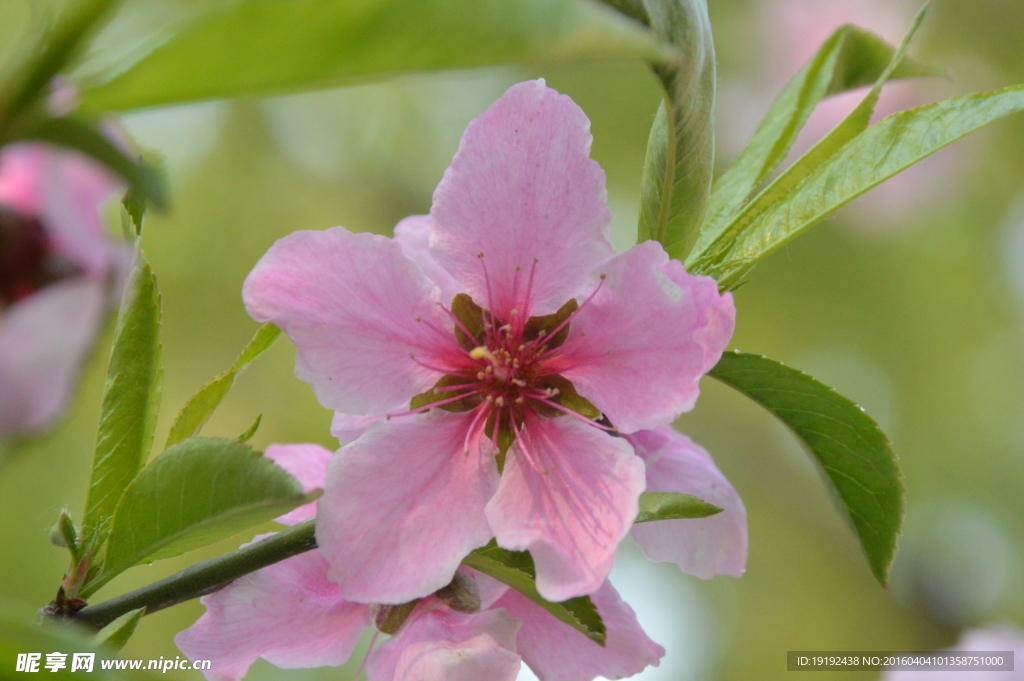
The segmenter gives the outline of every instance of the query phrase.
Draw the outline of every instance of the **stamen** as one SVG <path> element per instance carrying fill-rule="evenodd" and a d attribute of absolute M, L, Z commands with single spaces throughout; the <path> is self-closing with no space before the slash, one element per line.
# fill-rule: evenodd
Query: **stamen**
<path fill-rule="evenodd" d="M 423 324 L 439 335 L 446 341 L 450 343 L 453 347 L 457 348 L 459 353 L 467 354 L 467 351 L 460 345 L 458 343 L 453 334 L 447 332 L 439 328 L 431 322 L 426 321 L 420 316 L 416 316 L 415 321 Z"/>
<path fill-rule="evenodd" d="M 580 304 L 578 308 L 571 313 L 566 319 L 547 335 L 555 336 L 594 298 L 603 285 L 606 279 L 606 275 L 601 273 L 599 284 L 591 294 Z M 541 348 L 541 351 L 537 354 L 536 359 L 540 359 L 549 352 L 549 348 Z M 531 343 L 535 345 L 538 344 L 543 336 L 539 335 L 537 339 Z"/>
<path fill-rule="evenodd" d="M 466 436 L 464 440 L 464 455 L 468 456 L 470 452 L 469 447 L 470 440 L 473 436 L 474 431 L 480 422 L 481 418 L 488 414 L 490 410 L 489 407 L 477 408 L 477 413 L 467 430 Z"/>
<path fill-rule="evenodd" d="M 535 394 L 528 397 L 563 412 L 602 430 L 609 432 L 618 432 L 617 428 L 613 427 L 607 426 L 554 402 Z"/>
<path fill-rule="evenodd" d="M 482 390 L 473 390 L 473 391 L 461 393 L 453 397 L 427 404 L 420 407 L 403 412 L 392 414 L 386 414 L 385 420 L 417 414 L 430 409 L 430 408 L 442 406 L 471 396 L 481 394 Z M 446 393 L 451 391 L 442 391 Z"/>
<path fill-rule="evenodd" d="M 373 650 L 373 649 L 377 642 L 380 633 L 379 630 L 374 632 L 374 634 L 368 647 L 365 655 L 356 674 L 353 678 L 355 681 L 359 680 L 366 668 L 369 657 Z"/>
<path fill-rule="evenodd" d="M 516 304 L 518 300 L 519 281 L 521 269 L 520 265 L 514 268 L 513 291 L 512 289 L 511 303 Z M 513 309 L 512 314 L 513 316 L 518 313 Z"/>
<path fill-rule="evenodd" d="M 531 302 L 532 290 L 535 274 L 539 260 L 534 257 L 528 281 L 524 305 L 523 314 L 524 319 L 528 319 Z"/>
<path fill-rule="evenodd" d="M 530 452 L 526 442 L 522 436 L 522 432 L 520 428 L 513 417 L 511 420 L 516 441 L 519 445 L 519 449 L 523 454 L 529 464 L 538 472 L 543 474 L 547 474 L 547 471 L 542 471 Z"/>
<path fill-rule="evenodd" d="M 485 283 L 488 296 L 488 310 L 493 310 L 495 301 L 493 295 L 490 283 L 489 276 L 483 252 L 479 252 L 477 256 L 481 263 L 483 270 L 485 279 Z"/>
<path fill-rule="evenodd" d="M 487 347 L 479 346 L 469 352 L 469 356 L 473 359 L 479 360 L 480 359 L 486 359 L 493 365 L 497 364 L 499 360 L 494 355 Z"/>
<path fill-rule="evenodd" d="M 436 304 L 452 319 L 461 331 L 465 334 L 467 338 L 473 339 L 474 336 L 454 313 L 448 308 L 438 301 Z"/>
<path fill-rule="evenodd" d="M 443 374 L 469 378 L 473 378 L 473 374 L 469 370 L 460 368 L 450 369 L 445 369 L 425 363 L 417 358 L 414 353 L 409 353 L 409 357 L 417 364 L 432 371 L 435 371 Z"/>

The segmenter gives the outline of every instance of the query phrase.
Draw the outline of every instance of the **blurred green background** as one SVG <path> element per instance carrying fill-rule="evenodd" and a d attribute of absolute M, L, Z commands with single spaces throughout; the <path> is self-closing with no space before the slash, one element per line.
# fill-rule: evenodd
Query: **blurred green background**
<path fill-rule="evenodd" d="M 862 404 L 891 435 L 906 478 L 909 511 L 889 590 L 879 588 L 809 461 L 791 435 L 743 397 L 707 378 L 700 403 L 677 425 L 708 449 L 742 495 L 749 512 L 750 557 L 746 576 L 700 581 L 669 566 L 646 564 L 627 540 L 612 577 L 652 636 L 670 651 L 661 666 L 638 677 L 646 680 L 783 679 L 787 650 L 925 650 L 952 646 L 961 628 L 1008 620 L 1024 626 L 1024 182 L 1024 119 L 1017 116 L 967 139 L 866 196 L 768 260 L 737 293 L 738 324 L 732 347 L 766 354 L 810 373 Z M 635 241 L 638 189 L 648 130 L 661 95 L 644 65 L 623 60 L 409 76 L 379 84 L 259 101 L 215 102 L 133 114 L 123 120 L 141 144 L 163 154 L 171 178 L 173 210 L 149 218 L 143 240 L 163 295 L 165 388 L 156 441 L 165 437 L 172 416 L 196 389 L 230 364 L 256 327 L 241 307 L 240 286 L 249 269 L 274 240 L 296 229 L 346 228 L 387 234 L 404 215 L 424 213 L 465 125 L 513 83 L 538 76 L 575 99 L 592 120 L 593 154 L 607 172 L 617 245 L 622 250 Z M 719 162 L 722 169 L 738 151 L 780 87 L 834 27 L 852 20 L 897 42 L 919 4 L 902 0 L 709 0 L 719 56 Z M 101 342 L 71 414 L 55 433 L 11 452 L 0 465 L 0 596 L 40 606 L 53 598 L 67 559 L 46 537 L 61 508 L 81 513 L 109 338 Z M 1024 82 L 1024 5 L 1017 0 L 936 0 L 912 53 L 949 71 L 949 79 L 891 86 L 880 108 L 885 112 L 956 94 Z M 331 447 L 330 415 L 293 375 L 293 349 L 284 340 L 246 372 L 206 431 L 234 437 L 264 413 L 254 444 L 313 441 Z M 158 31 L 188 14 L 190 3 L 149 0 L 127 4 L 126 15 L 107 31 L 85 68 L 130 49 L 134 30 Z M 121 656 L 146 659 L 179 654 L 170 639 L 203 611 L 195 601 L 146 618 Z M 200 559 L 233 549 L 246 535 L 201 552 L 131 570 L 101 591 L 97 600 L 148 583 Z M 259 662 L 251 679 L 347 679 L 355 668 L 291 672 Z M 6 19 L 0 42 L 9 45 L 30 13 L 19 0 L 0 0 Z M 819 137 L 853 101 L 847 98 L 825 105 L 807 129 Z M 818 678 L 873 678 L 873 673 L 819 674 Z M 170 672 L 168 679 L 199 679 L 198 673 Z"/>

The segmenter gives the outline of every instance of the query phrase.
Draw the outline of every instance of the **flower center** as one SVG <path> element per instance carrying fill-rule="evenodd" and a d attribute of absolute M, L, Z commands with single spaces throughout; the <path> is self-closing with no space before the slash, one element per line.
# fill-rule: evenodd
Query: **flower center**
<path fill-rule="evenodd" d="M 412 399 L 409 414 L 435 407 L 454 412 L 476 411 L 465 445 L 480 434 L 493 441 L 499 452 L 499 469 L 509 447 L 518 438 L 527 413 L 531 412 L 548 419 L 569 415 L 606 430 L 615 430 L 607 424 L 597 421 L 603 417 L 596 407 L 577 393 L 572 383 L 559 374 L 559 349 L 569 337 L 571 322 L 581 305 L 571 298 L 557 312 L 547 315 L 528 317 L 516 309 L 510 310 L 505 320 L 478 305 L 468 294 L 460 293 L 453 298 L 450 309 L 444 308 L 453 321 L 454 335 L 459 347 L 459 354 L 448 359 L 449 368 L 429 365 L 414 359 L 425 367 L 441 371 L 445 374 L 432 388 Z M 450 338 L 447 331 L 435 328 L 437 332 Z M 595 291 L 582 305 L 593 298 Z"/>
<path fill-rule="evenodd" d="M 0 311 L 52 283 L 74 274 L 75 268 L 65 259 L 54 253 L 43 227 L 37 219 L 26 217 L 10 209 L 0 206 Z"/>

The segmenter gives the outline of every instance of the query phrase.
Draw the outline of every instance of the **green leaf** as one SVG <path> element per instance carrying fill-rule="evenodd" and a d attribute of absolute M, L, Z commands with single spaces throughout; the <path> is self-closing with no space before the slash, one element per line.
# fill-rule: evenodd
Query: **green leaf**
<path fill-rule="evenodd" d="M 723 509 L 691 495 L 676 493 L 645 492 L 641 494 L 639 502 L 639 513 L 634 522 L 639 523 L 675 519 L 694 519 L 707 517 L 721 513 Z"/>
<path fill-rule="evenodd" d="M 570 599 L 561 603 L 553 603 L 544 599 L 537 590 L 535 580 L 535 569 L 530 553 L 509 551 L 499 548 L 493 541 L 488 546 L 474 551 L 462 560 L 463 564 L 487 575 L 515 589 L 550 613 L 559 620 L 578 630 L 599 645 L 604 646 L 606 639 L 606 629 L 600 615 L 590 598 L 586 596 Z"/>
<path fill-rule="evenodd" d="M 1024 110 L 1024 86 L 1014 86 L 1003 90 L 960 97 L 897 113 L 872 126 L 817 168 L 788 194 L 769 206 L 741 232 L 731 235 L 704 259 L 687 268 L 693 273 L 712 275 L 724 288 L 734 288 L 757 262 L 854 199 L 914 164 L 972 132 L 1002 117 Z"/>
<path fill-rule="evenodd" d="M 107 82 L 83 90 L 83 106 L 95 111 L 118 111 L 204 99 L 273 94 L 344 85 L 405 72 L 478 67 L 507 63 L 594 57 L 633 56 L 658 59 L 671 52 L 637 24 L 589 0 L 253 0 L 220 6 L 204 13 L 150 53 Z"/>
<path fill-rule="evenodd" d="M 875 577 L 884 585 L 891 565 L 904 511 L 904 491 L 901 473 L 888 439 L 878 426 L 859 406 L 804 373 L 762 356 L 728 351 L 711 371 L 710 375 L 743 393 L 773 413 L 790 428 L 805 445 L 824 471 L 847 516 L 851 520 Z"/>
<path fill-rule="evenodd" d="M 648 24 L 657 35 L 677 48 L 679 56 L 669 62 L 651 64 L 663 87 L 665 96 L 650 132 L 641 185 L 641 206 L 637 241 L 658 240 L 673 257 L 683 258 L 695 242 L 704 219 L 711 188 L 714 156 L 715 53 L 706 0 L 644 0 L 628 3 L 612 3 Z"/>
<path fill-rule="evenodd" d="M 169 447 L 187 438 L 197 435 L 227 394 L 242 370 L 269 348 L 281 334 L 280 329 L 268 323 L 260 327 L 254 336 L 241 353 L 232 367 L 216 377 L 196 393 L 185 405 L 175 419 L 168 436 L 166 446 Z"/>
<path fill-rule="evenodd" d="M 248 429 L 238 436 L 238 440 L 244 443 L 249 441 L 254 436 L 258 429 L 262 419 L 262 414 L 259 414 L 253 423 Z"/>
<path fill-rule="evenodd" d="M 135 266 L 126 288 L 118 319 L 106 380 L 83 525 L 84 543 L 88 545 L 101 537 L 122 493 L 142 467 L 149 455 L 159 403 L 162 377 L 160 335 L 160 298 L 155 277 L 141 250 L 136 249 Z"/>
<path fill-rule="evenodd" d="M 130 157 L 103 135 L 93 122 L 75 117 L 64 117 L 52 118 L 44 116 L 34 120 L 31 124 L 20 127 L 13 133 L 13 140 L 40 140 L 77 150 L 89 156 L 129 182 L 129 191 L 125 198 L 125 205 L 135 224 L 140 233 L 142 214 L 148 201 L 161 211 L 167 207 L 166 191 L 162 177 L 156 170 L 139 159 Z"/>
<path fill-rule="evenodd" d="M 96 633 L 91 642 L 98 648 L 103 648 L 111 653 L 115 653 L 122 649 L 134 633 L 139 622 L 146 612 L 146 608 L 144 607 L 129 612 L 119 617 Z"/>
<path fill-rule="evenodd" d="M 248 446 L 233 439 L 191 438 L 171 447 L 149 464 L 128 487 L 117 506 L 101 575 L 83 590 L 84 596 L 92 593 L 106 581 L 133 565 L 170 557 L 205 546 L 277 517 L 315 498 L 318 494 L 303 495 L 301 485 L 281 468 Z"/>
<path fill-rule="evenodd" d="M 734 217 L 736 212 L 751 193 L 785 158 L 813 110 L 823 98 L 876 82 L 893 60 L 896 49 L 874 34 L 848 23 L 836 30 L 823 44 L 812 58 L 788 84 L 774 102 L 748 144 L 733 164 L 714 184 L 708 211 L 708 219 L 695 248 L 698 252 Z M 938 75 L 938 70 L 904 58 L 890 74 L 891 79 Z"/>
<path fill-rule="evenodd" d="M 927 5 L 920 10 L 900 46 L 865 97 L 831 132 L 819 141 L 744 207 L 726 224 L 711 226 L 702 234 L 697 246 L 685 262 L 689 271 L 705 274 L 723 259 L 723 254 L 735 240 L 744 238 L 758 218 L 777 204 L 781 203 L 802 181 L 832 158 L 846 145 L 863 133 L 868 127 L 883 86 L 902 63 L 910 43 L 919 28 L 927 10 Z M 718 280 L 722 287 L 733 287 L 739 284 L 738 279 L 725 282 Z"/>

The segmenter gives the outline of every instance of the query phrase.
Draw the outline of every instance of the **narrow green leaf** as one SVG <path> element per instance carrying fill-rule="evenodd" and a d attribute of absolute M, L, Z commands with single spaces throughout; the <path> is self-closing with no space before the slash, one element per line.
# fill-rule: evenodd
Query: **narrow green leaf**
<path fill-rule="evenodd" d="M 122 649 L 134 633 L 139 622 L 146 612 L 146 608 L 141 608 L 131 611 L 119 617 L 96 633 L 90 642 L 98 648 L 103 648 L 111 653 L 115 653 Z"/>
<path fill-rule="evenodd" d="M 721 513 L 723 509 L 691 495 L 676 493 L 668 493 L 648 492 L 641 494 L 639 502 L 639 513 L 634 522 L 639 523 L 675 519 L 694 519 L 707 517 Z"/>
<path fill-rule="evenodd" d="M 106 380 L 83 525 L 84 544 L 89 544 L 106 526 L 122 493 L 142 467 L 149 455 L 159 403 L 162 377 L 160 335 L 160 298 L 155 277 L 141 250 L 136 249 L 134 269 L 126 288 L 118 319 Z"/>
<path fill-rule="evenodd" d="M 847 144 L 867 129 L 883 86 L 902 62 L 911 41 L 919 28 L 927 9 L 927 5 L 920 10 L 900 46 L 865 97 L 830 133 L 820 140 L 739 212 L 728 224 L 710 228 L 703 234 L 699 244 L 686 260 L 687 269 L 694 273 L 707 273 L 707 269 L 721 260 L 723 252 L 731 241 L 743 237 L 760 215 L 778 203 L 815 170 L 832 157 Z"/>
<path fill-rule="evenodd" d="M 205 13 L 139 61 L 108 81 L 83 92 L 83 105 L 95 111 L 117 111 L 204 99 L 273 94 L 344 85 L 404 72 L 477 67 L 507 63 L 607 56 L 630 56 L 658 59 L 670 52 L 639 25 L 589 0 L 290 0 L 259 0 L 222 5 Z"/>
<path fill-rule="evenodd" d="M 262 414 L 259 414 L 253 423 L 248 429 L 238 436 L 238 440 L 244 443 L 249 441 L 254 436 L 258 429 L 262 419 Z"/>
<path fill-rule="evenodd" d="M 133 565 L 170 557 L 205 546 L 272 519 L 314 499 L 318 494 L 303 495 L 300 483 L 260 453 L 233 439 L 192 438 L 169 448 L 146 467 L 125 491 L 117 507 L 106 552 L 102 574 L 82 591 L 87 596 L 111 578 Z"/>
<path fill-rule="evenodd" d="M 836 30 L 823 44 L 812 58 L 786 86 L 756 130 L 751 140 L 732 165 L 714 184 L 708 210 L 708 218 L 695 248 L 698 252 L 710 242 L 733 217 L 741 205 L 758 185 L 763 182 L 786 156 L 815 107 L 825 97 L 875 83 L 892 61 L 897 50 L 875 34 L 848 23 Z M 892 79 L 939 75 L 937 70 L 909 59 L 904 58 L 890 75 Z"/>
<path fill-rule="evenodd" d="M 776 203 L 846 144 L 864 131 L 868 126 L 883 85 L 902 63 L 909 44 L 918 29 L 926 11 L 926 6 L 919 13 L 904 39 L 900 48 L 894 52 L 886 67 L 878 76 L 869 92 L 855 108 L 827 135 L 817 143 L 740 211 L 729 220 L 710 224 L 703 231 L 696 247 L 686 261 L 688 269 L 695 273 L 703 273 L 708 266 L 719 258 L 725 244 L 742 233 L 766 210 Z"/>
<path fill-rule="evenodd" d="M 197 435 L 205 424 L 213 414 L 244 368 L 268 349 L 280 335 L 280 329 L 268 323 L 260 327 L 254 336 L 241 353 L 232 367 L 216 377 L 196 393 L 185 405 L 174 420 L 165 447 L 169 447 L 187 438 Z"/>
<path fill-rule="evenodd" d="M 734 288 L 759 261 L 798 235 L 862 194 L 921 160 L 961 138 L 1005 116 L 1024 110 L 1024 86 L 1014 86 L 1003 90 L 960 97 L 894 114 L 865 131 L 812 173 L 786 196 L 769 207 L 741 233 L 724 242 L 713 256 L 695 264 L 689 271 L 714 276 L 724 288 Z"/>
<path fill-rule="evenodd" d="M 161 210 L 167 208 L 166 191 L 162 177 L 154 168 L 143 163 L 141 159 L 131 158 L 102 134 L 92 122 L 75 117 L 63 117 L 53 118 L 42 116 L 31 124 L 17 129 L 14 134 L 15 140 L 40 140 L 77 150 L 89 156 L 129 182 L 129 192 L 125 199 L 125 206 L 135 223 L 137 230 L 141 231 L 142 212 L 147 202 Z"/>
<path fill-rule="evenodd" d="M 515 589 L 565 623 L 579 631 L 599 645 L 604 646 L 606 639 L 606 629 L 600 615 L 590 598 L 586 596 L 570 599 L 561 603 L 553 603 L 544 599 L 537 590 L 535 580 L 535 568 L 529 552 L 514 552 L 499 548 L 493 541 L 488 546 L 474 551 L 462 560 L 463 564 L 487 575 Z"/>
<path fill-rule="evenodd" d="M 611 2 L 623 11 L 646 22 L 656 35 L 674 46 L 680 54 L 671 61 L 651 64 L 664 90 L 664 98 L 651 129 L 641 184 L 641 206 L 637 241 L 658 240 L 673 257 L 683 258 L 695 242 L 704 219 L 711 188 L 714 157 L 715 53 L 706 0 L 638 0 L 633 2 Z"/>
<path fill-rule="evenodd" d="M 851 520 L 875 577 L 885 586 L 891 565 L 904 512 L 904 491 L 901 473 L 887 437 L 870 417 L 857 405 L 808 375 L 762 356 L 736 352 L 726 352 L 710 375 L 743 393 L 773 413 L 798 436 L 824 471 L 847 516 Z"/>

